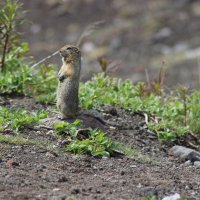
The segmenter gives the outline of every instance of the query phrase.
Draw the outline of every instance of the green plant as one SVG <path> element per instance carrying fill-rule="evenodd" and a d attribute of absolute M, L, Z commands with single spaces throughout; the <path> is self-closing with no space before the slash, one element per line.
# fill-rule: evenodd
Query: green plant
<path fill-rule="evenodd" d="M 142 200 L 159 200 L 159 198 L 153 195 L 154 196 L 144 197 L 140 199 Z"/>
<path fill-rule="evenodd" d="M 8 128 L 12 128 L 15 132 L 18 132 L 25 127 L 28 127 L 38 122 L 40 119 L 45 118 L 48 116 L 47 112 L 45 111 L 29 112 L 27 110 L 21 109 L 9 109 L 5 107 L 0 107 L 0 130 L 4 130 Z"/>
<path fill-rule="evenodd" d="M 116 142 L 113 142 L 112 146 L 112 150 L 115 152 L 126 155 L 126 156 L 130 158 L 135 157 L 137 153 L 135 149 L 134 149 L 129 146 L 119 142 L 114 141 Z"/>
<path fill-rule="evenodd" d="M 5 94 L 11 94 L 13 93 L 22 94 L 35 97 L 35 99 L 39 102 L 44 103 L 55 104 L 56 94 L 57 80 L 56 75 L 56 71 L 55 66 L 41 66 L 38 70 L 37 74 L 26 65 L 22 64 L 21 67 L 17 68 L 17 70 L 12 70 L 12 69 L 2 73 L 0 73 L 0 89 L 1 93 Z"/>
<path fill-rule="evenodd" d="M 28 43 L 19 43 L 20 34 L 16 30 L 16 26 L 20 25 L 23 21 L 19 16 L 20 11 L 22 6 L 17 0 L 6 0 L 0 4 L 3 7 L 0 11 L 0 38 L 1 36 L 0 45 L 0 58 L 1 62 L 0 81 L 0 93 L 7 94 L 15 93 L 27 95 L 35 97 L 37 101 L 44 103 L 55 103 L 56 91 L 57 82 L 55 66 L 49 65 L 43 65 L 39 67 L 38 71 L 35 71 L 28 66 L 24 61 L 27 59 L 26 54 L 29 50 Z"/>
<path fill-rule="evenodd" d="M 11 70 L 12 71 L 8 71 L 1 73 L 0 74 L 0 90 L 2 94 L 8 94 L 15 93 L 22 94 L 26 94 L 26 85 L 32 80 L 32 76 L 28 67 L 24 65 L 23 66 L 19 68 L 15 71 Z"/>
<path fill-rule="evenodd" d="M 200 134 L 200 92 L 196 92 L 192 93 L 189 99 L 188 107 L 189 111 L 189 115 L 188 120 L 189 129 L 193 132 L 197 134 Z"/>
<path fill-rule="evenodd" d="M 180 101 L 181 100 L 182 100 L 183 108 L 183 113 L 184 117 L 183 118 L 183 122 L 184 126 L 187 126 L 187 122 L 188 116 L 187 117 L 188 113 L 188 98 L 189 100 L 188 92 L 188 88 L 184 87 L 181 87 L 179 90 Z"/>
<path fill-rule="evenodd" d="M 0 3 L 1 8 L 0 11 L 0 34 L 1 38 L 0 43 L 0 55 L 1 63 L 0 61 L 1 66 L 0 79 L 0 89 L 1 93 L 24 93 L 24 87 L 31 79 L 31 74 L 28 66 L 24 64 L 25 56 L 29 49 L 28 44 L 19 42 L 20 36 L 19 32 L 16 31 L 16 27 L 24 21 L 19 17 L 19 15 L 22 4 L 15 0 L 6 0 Z"/>
<path fill-rule="evenodd" d="M 7 67 L 7 62 L 14 58 L 14 60 L 18 58 L 18 57 L 22 57 L 23 53 L 24 53 L 18 45 L 20 46 L 19 43 L 19 34 L 16 30 L 16 25 L 20 24 L 24 21 L 20 19 L 18 15 L 22 5 L 18 1 L 6 0 L 4 2 L 0 3 L 1 8 L 3 9 L 0 9 L 0 34 L 1 38 L 0 47 L 1 63 L 1 71 L 5 71 Z"/>
<path fill-rule="evenodd" d="M 73 137 L 72 140 L 68 146 L 66 146 L 65 150 L 68 151 L 70 151 L 76 154 L 88 154 L 94 156 L 103 156 L 110 157 L 110 153 L 112 152 L 111 148 L 112 144 L 111 139 L 109 139 L 103 131 L 97 129 L 95 130 L 90 129 L 88 132 L 88 138 L 86 139 L 77 139 L 77 137 Z"/>
<path fill-rule="evenodd" d="M 188 89 L 184 87 L 179 88 L 177 93 L 171 93 L 171 95 L 166 95 L 162 90 L 162 96 L 153 90 L 146 92 L 146 85 L 143 83 L 139 83 L 134 85 L 128 80 L 122 81 L 115 78 L 111 78 L 107 76 L 103 73 L 104 74 L 99 74 L 92 78 L 92 80 L 80 85 L 80 103 L 82 108 L 89 109 L 97 109 L 101 110 L 102 105 L 107 105 L 118 106 L 132 112 L 137 112 L 146 113 L 148 117 L 149 115 L 148 128 L 157 133 L 158 137 L 161 141 L 175 141 L 177 136 L 182 136 L 190 131 L 197 133 L 199 133 L 200 123 L 199 124 L 200 114 L 200 101 L 199 103 L 200 96 L 200 92 L 195 92 L 190 95 Z M 154 116 L 160 120 L 151 120 L 155 117 Z"/>
<path fill-rule="evenodd" d="M 44 103 L 55 104 L 56 94 L 57 82 L 58 84 L 57 75 L 57 66 L 53 65 L 42 65 L 38 67 L 37 75 L 32 81 L 29 85 L 26 86 L 29 91 L 30 91 L 30 88 L 32 92 L 30 95 L 35 97 L 35 99 L 39 102 Z"/>
<path fill-rule="evenodd" d="M 94 156 L 104 156 L 109 157 L 112 152 L 111 148 L 112 144 L 111 139 L 107 137 L 105 133 L 101 130 L 97 129 L 94 130 L 90 129 L 84 130 L 86 129 L 80 130 L 77 129 L 82 127 L 82 124 L 80 120 L 76 120 L 75 122 L 71 123 L 71 124 L 66 122 L 56 123 L 55 122 L 54 127 L 56 131 L 59 135 L 61 134 L 65 134 L 68 142 L 69 142 L 69 144 L 65 146 L 64 151 L 68 151 L 72 152 L 76 154 L 88 154 Z"/>
<path fill-rule="evenodd" d="M 72 123 L 62 122 L 56 123 L 54 124 L 54 128 L 57 134 L 59 135 L 68 134 L 73 135 L 75 136 L 77 129 L 82 127 L 83 126 L 81 120 L 77 120 L 79 119 L 76 120 Z"/>

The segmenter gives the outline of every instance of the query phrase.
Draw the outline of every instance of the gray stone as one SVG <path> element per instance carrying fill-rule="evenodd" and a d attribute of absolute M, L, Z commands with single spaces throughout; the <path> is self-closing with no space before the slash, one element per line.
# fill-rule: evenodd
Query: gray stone
<path fill-rule="evenodd" d="M 194 166 L 198 169 L 200 169 L 200 161 L 195 161 L 194 164 Z"/>
<path fill-rule="evenodd" d="M 161 200 L 176 200 L 181 199 L 181 198 L 180 194 L 176 193 L 175 194 L 167 196 L 166 196 Z"/>
<path fill-rule="evenodd" d="M 169 154 L 175 156 L 175 157 L 179 157 L 183 159 L 186 159 L 190 153 L 194 151 L 194 150 L 181 146 L 175 145 L 177 146 L 173 146 L 169 151 Z"/>
<path fill-rule="evenodd" d="M 89 128 L 96 129 L 98 128 L 106 132 L 106 123 L 100 113 L 99 115 L 97 111 L 90 110 L 88 111 L 80 111 L 76 117 L 68 119 L 63 119 L 65 120 L 60 119 L 58 115 L 54 117 L 50 118 L 41 119 L 39 122 L 47 127 L 52 128 L 54 123 L 64 122 L 73 123 L 76 119 L 80 119 L 82 122 L 85 128 Z"/>
<path fill-rule="evenodd" d="M 187 155 L 187 160 L 190 160 L 192 163 L 196 161 L 200 161 L 200 153 L 196 151 L 191 151 L 193 152 L 189 153 L 188 157 Z"/>
<path fill-rule="evenodd" d="M 183 164 L 186 166 L 190 166 L 192 164 L 190 160 L 188 160 Z"/>
<path fill-rule="evenodd" d="M 172 147 L 169 151 L 169 155 L 174 155 L 172 156 L 178 157 L 184 160 L 188 160 L 192 162 L 193 164 L 196 161 L 200 161 L 200 153 L 192 149 L 181 146 L 175 145 L 177 146 Z"/>

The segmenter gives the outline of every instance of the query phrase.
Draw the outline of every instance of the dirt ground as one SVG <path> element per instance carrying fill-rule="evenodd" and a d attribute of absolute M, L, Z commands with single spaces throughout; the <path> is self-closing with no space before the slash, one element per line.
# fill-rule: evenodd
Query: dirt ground
<path fill-rule="evenodd" d="M 125 144 L 135 150 L 134 156 L 130 158 L 120 154 L 110 158 L 96 158 L 89 156 L 76 156 L 70 153 L 64 153 L 57 147 L 57 153 L 47 150 L 47 144 L 52 145 L 57 145 L 57 138 L 53 132 L 48 130 L 36 130 L 28 128 L 21 132 L 25 137 L 43 142 L 43 148 L 36 145 L 16 145 L 0 142 L 0 199 L 5 200 L 13 199 L 17 200 L 34 199 L 42 199 L 63 200 L 72 197 L 79 199 L 142 199 L 140 198 L 154 195 L 159 198 L 172 194 L 177 193 L 189 199 L 200 199 L 200 170 L 191 165 L 187 165 L 182 161 L 168 155 L 168 149 L 174 144 L 163 144 L 159 143 L 155 135 L 147 130 L 143 125 L 145 120 L 142 115 L 129 113 L 117 108 L 113 113 L 113 108 L 104 107 L 104 112 L 105 120 L 109 125 L 107 130 L 110 137 L 114 140 Z M 25 97 L 9 98 L 1 97 L 1 104 L 11 107 L 23 107 L 30 110 L 41 108 L 43 105 L 37 104 L 33 99 Z M 17 163 L 9 167 L 8 161 L 12 159 Z M 47 107 L 48 111 L 52 109 Z"/>

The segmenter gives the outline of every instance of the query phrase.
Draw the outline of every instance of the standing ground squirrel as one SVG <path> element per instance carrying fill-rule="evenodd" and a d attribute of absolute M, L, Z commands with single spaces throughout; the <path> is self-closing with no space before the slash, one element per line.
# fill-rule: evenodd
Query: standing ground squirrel
<path fill-rule="evenodd" d="M 61 114 L 61 119 L 67 118 L 71 118 L 75 117 L 79 109 L 78 107 L 79 101 L 78 95 L 81 64 L 81 53 L 79 49 L 75 46 L 71 45 L 67 45 L 62 48 L 59 51 L 62 58 L 63 64 L 58 74 L 59 84 L 58 82 L 57 97 L 57 106 Z"/>

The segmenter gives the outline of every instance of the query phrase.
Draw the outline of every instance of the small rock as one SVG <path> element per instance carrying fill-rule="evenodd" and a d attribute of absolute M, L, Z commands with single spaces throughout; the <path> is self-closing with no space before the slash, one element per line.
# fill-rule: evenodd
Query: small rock
<path fill-rule="evenodd" d="M 131 168 L 136 168 L 138 166 L 136 165 L 130 165 Z"/>
<path fill-rule="evenodd" d="M 80 193 L 80 190 L 77 188 L 76 188 L 72 190 L 71 193 L 72 194 L 76 194 Z"/>
<path fill-rule="evenodd" d="M 54 152 L 47 152 L 45 155 L 45 156 L 50 157 L 57 157 L 59 155 Z"/>
<path fill-rule="evenodd" d="M 53 191 L 54 192 L 60 191 L 62 189 L 58 188 L 54 188 Z"/>
<path fill-rule="evenodd" d="M 172 33 L 172 31 L 169 27 L 165 27 L 163 28 L 158 32 L 156 33 L 152 39 L 152 42 L 156 43 L 160 43 L 161 42 L 165 39 L 170 37 Z"/>
<path fill-rule="evenodd" d="M 52 130 L 51 130 L 47 132 L 46 135 L 53 135 L 54 131 Z"/>
<path fill-rule="evenodd" d="M 195 151 L 193 151 L 190 153 L 189 154 L 187 157 L 187 159 L 191 161 L 192 163 L 196 161 L 200 161 L 200 153 Z"/>
<path fill-rule="evenodd" d="M 115 107 L 111 106 L 104 106 L 104 109 L 105 113 L 113 115 L 113 116 L 117 116 L 118 115 L 117 110 Z"/>
<path fill-rule="evenodd" d="M 42 170 L 47 168 L 45 165 L 39 164 L 35 166 L 37 167 L 36 168 L 39 170 L 40 170 L 44 171 Z"/>
<path fill-rule="evenodd" d="M 183 164 L 186 166 L 190 166 L 192 164 L 190 160 L 188 160 Z"/>
<path fill-rule="evenodd" d="M 101 192 L 101 191 L 97 189 L 96 192 L 98 194 L 102 193 Z"/>
<path fill-rule="evenodd" d="M 179 157 L 186 160 L 189 154 L 194 151 L 194 150 L 181 146 L 175 145 L 177 146 L 173 146 L 169 151 L 169 155 L 172 156 Z"/>
<path fill-rule="evenodd" d="M 122 171 L 120 173 L 122 176 L 126 174 L 124 173 L 126 172 Z"/>
<path fill-rule="evenodd" d="M 181 198 L 180 195 L 181 194 L 176 193 L 175 194 L 168 196 L 165 197 L 161 200 L 177 200 Z"/>
<path fill-rule="evenodd" d="M 64 176 L 63 176 L 59 178 L 58 182 L 67 182 L 68 180 L 69 179 Z"/>
<path fill-rule="evenodd" d="M 8 159 L 13 157 L 13 155 L 11 154 L 9 154 L 5 157 Z"/>
<path fill-rule="evenodd" d="M 6 166 L 10 167 L 14 167 L 19 166 L 19 162 L 18 164 L 14 159 L 11 159 L 6 162 Z"/>
<path fill-rule="evenodd" d="M 195 161 L 194 164 L 194 166 L 198 169 L 200 169 L 200 161 Z"/>
<path fill-rule="evenodd" d="M 48 151 L 44 149 L 41 149 L 36 152 L 41 153 L 46 153 Z M 36 153 L 35 151 L 34 153 Z M 32 152 L 31 151 L 31 153 L 32 153 Z"/>

